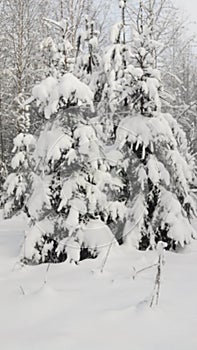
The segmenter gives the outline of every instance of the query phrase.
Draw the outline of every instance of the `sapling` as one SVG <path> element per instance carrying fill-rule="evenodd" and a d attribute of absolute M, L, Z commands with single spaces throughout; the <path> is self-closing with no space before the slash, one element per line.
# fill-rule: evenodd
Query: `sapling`
<path fill-rule="evenodd" d="M 115 237 L 114 236 L 109 244 L 108 248 L 106 252 L 106 254 L 101 267 L 100 272 L 103 273 L 104 269 L 110 253 L 112 246 L 116 241 Z"/>
<path fill-rule="evenodd" d="M 44 282 L 44 285 L 48 284 L 47 283 L 48 272 L 50 268 L 51 264 L 49 262 L 46 269 L 46 270 Z"/>
<path fill-rule="evenodd" d="M 160 241 L 157 244 L 156 249 L 157 255 L 158 253 L 158 258 L 157 262 L 151 265 L 138 270 L 137 271 L 135 267 L 133 267 L 132 274 L 133 281 L 137 276 L 139 273 L 152 269 L 153 267 L 157 267 L 155 279 L 154 287 L 152 295 L 150 305 L 148 306 L 153 307 L 155 304 L 157 307 L 159 300 L 161 286 L 161 282 L 162 266 L 163 266 L 165 262 L 164 255 L 164 251 L 167 246 L 167 243 Z"/>
<path fill-rule="evenodd" d="M 162 266 L 163 266 L 165 262 L 164 255 L 164 251 L 168 244 L 161 241 L 159 241 L 156 248 L 156 251 L 158 255 L 157 270 L 155 280 L 154 288 L 150 304 L 150 307 L 153 307 L 155 304 L 157 307 L 159 300 L 161 286 L 161 282 Z"/>

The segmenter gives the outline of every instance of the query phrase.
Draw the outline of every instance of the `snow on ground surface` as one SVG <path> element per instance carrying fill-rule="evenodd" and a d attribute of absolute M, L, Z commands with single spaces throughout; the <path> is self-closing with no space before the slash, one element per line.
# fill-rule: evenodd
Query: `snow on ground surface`
<path fill-rule="evenodd" d="M 197 241 L 178 253 L 165 253 L 166 263 L 163 269 L 163 274 L 159 307 L 151 309 L 148 307 L 154 285 L 155 269 L 145 271 L 141 273 L 133 280 L 132 275 L 133 266 L 138 270 L 155 262 L 156 256 L 154 252 L 140 252 L 132 251 L 125 247 L 116 248 L 110 256 L 102 275 L 99 271 L 104 258 L 83 261 L 77 266 L 66 262 L 56 265 L 51 265 L 48 271 L 46 284 L 44 286 L 47 264 L 21 267 L 18 263 L 18 256 L 24 235 L 25 222 L 20 218 L 4 221 L 0 218 L 0 349 L 5 350 L 146 350 L 197 350 Z"/>

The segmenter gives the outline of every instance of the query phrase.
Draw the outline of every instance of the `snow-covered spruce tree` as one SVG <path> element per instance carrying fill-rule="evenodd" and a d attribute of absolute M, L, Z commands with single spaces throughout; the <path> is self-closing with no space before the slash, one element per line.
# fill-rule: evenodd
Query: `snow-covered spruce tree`
<path fill-rule="evenodd" d="M 94 102 L 97 103 L 101 100 L 102 92 L 104 85 L 104 80 L 105 78 L 103 70 L 103 63 L 102 58 L 99 51 L 98 40 L 99 32 L 95 28 L 95 23 L 92 21 L 90 22 L 87 17 L 85 20 L 85 29 L 79 34 L 77 42 L 76 56 L 76 60 L 74 68 L 74 74 L 82 81 L 90 87 L 94 94 Z"/>
<path fill-rule="evenodd" d="M 131 55 L 130 46 L 126 44 L 126 1 L 119 1 L 119 5 L 121 12 L 121 21 L 117 23 L 112 26 L 110 36 L 110 40 L 111 44 L 104 50 L 103 60 L 104 86 L 102 93 L 102 97 L 98 107 L 99 114 L 102 116 L 102 120 L 108 140 L 114 141 L 114 134 L 118 124 L 125 112 L 125 106 L 127 106 L 127 102 L 128 90 L 126 86 L 126 81 L 127 67 L 131 59 Z"/>
<path fill-rule="evenodd" d="M 45 66 L 44 77 L 49 76 L 53 76 L 54 78 L 58 78 L 62 76 L 66 71 L 71 70 L 74 62 L 74 57 L 75 47 L 72 46 L 69 38 L 71 34 L 68 23 L 68 19 L 61 19 L 60 21 L 56 21 L 49 19 L 45 19 L 46 24 L 50 27 L 55 31 L 56 35 L 54 39 L 50 36 L 44 39 L 41 44 L 41 49 L 44 66 Z"/>
<path fill-rule="evenodd" d="M 130 108 L 136 88 L 136 84 L 138 79 L 141 74 L 141 71 L 138 67 L 134 66 L 134 59 L 131 41 L 131 34 L 128 29 L 129 25 L 127 23 L 127 0 L 119 0 L 119 6 L 121 14 L 121 20 L 112 26 L 110 34 L 110 40 L 111 44 L 104 50 L 103 61 L 103 69 L 105 77 L 105 85 L 102 94 L 102 98 L 99 104 L 99 113 L 102 117 L 102 121 L 105 126 L 105 131 L 109 142 L 114 142 L 115 134 L 118 124 Z"/>
<path fill-rule="evenodd" d="M 127 210 L 124 204 L 116 201 L 114 193 L 122 191 L 123 184 L 116 174 L 116 161 L 112 162 L 112 156 L 109 149 L 107 154 L 103 147 L 98 130 L 98 125 L 94 118 L 94 94 L 88 86 L 68 71 L 58 78 L 50 76 L 33 88 L 30 101 L 36 100 L 40 112 L 48 121 L 39 136 L 34 154 L 35 170 L 32 179 L 32 186 L 27 203 L 28 213 L 31 218 L 30 228 L 27 233 L 23 252 L 25 261 L 37 263 L 44 262 L 56 262 L 65 260 L 68 255 L 70 259 L 74 253 L 74 260 L 79 260 L 81 252 L 89 252 L 92 256 L 98 253 L 100 249 L 107 246 L 114 237 L 112 233 L 106 224 L 113 221 L 123 220 L 126 215 Z"/>
<path fill-rule="evenodd" d="M 141 249 L 155 246 L 155 243 L 161 240 L 168 243 L 168 248 L 174 248 L 178 245 L 183 245 L 190 242 L 195 233 L 189 221 L 195 213 L 195 204 L 190 192 L 190 184 L 193 178 L 193 169 L 187 161 L 187 142 L 185 134 L 173 116 L 162 111 L 162 100 L 163 96 L 162 85 L 159 71 L 155 67 L 154 60 L 157 44 L 154 39 L 154 18 L 150 11 L 146 12 L 146 8 L 141 0 L 140 2 L 136 28 L 133 29 L 132 44 L 132 61 L 125 66 L 124 74 L 119 91 L 122 96 L 118 108 L 114 109 L 116 114 L 121 108 L 127 114 L 119 123 L 116 133 L 116 145 L 123 155 L 124 159 L 121 172 L 127 184 L 128 191 L 125 195 L 130 214 L 123 233 L 123 240 L 131 240 L 133 244 Z M 131 52 L 130 48 L 125 44 L 125 52 Z M 116 75 L 122 75 L 121 69 Z M 122 61 L 122 53 L 119 61 Z"/>
<path fill-rule="evenodd" d="M 6 164 L 2 161 L 0 159 L 0 207 L 2 207 L 4 203 L 4 191 L 3 186 L 5 181 L 7 177 L 7 169 Z"/>
<path fill-rule="evenodd" d="M 31 169 L 31 156 L 33 151 L 35 147 L 35 139 L 32 134 L 28 132 L 30 126 L 29 115 L 29 107 L 24 105 L 20 103 L 17 119 L 17 123 L 18 135 L 13 139 L 14 147 L 12 151 L 14 155 L 11 161 L 11 167 L 13 170 L 7 177 L 4 183 L 3 199 L 4 209 L 4 215 L 6 218 L 11 216 L 19 212 L 22 210 L 26 212 L 26 208 L 25 204 L 31 178 L 30 179 Z"/>

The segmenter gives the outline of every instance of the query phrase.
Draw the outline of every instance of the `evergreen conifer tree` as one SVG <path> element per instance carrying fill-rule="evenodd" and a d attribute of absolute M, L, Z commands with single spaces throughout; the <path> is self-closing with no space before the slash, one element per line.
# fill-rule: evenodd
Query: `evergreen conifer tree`
<path fill-rule="evenodd" d="M 155 246 L 157 242 L 161 240 L 168 243 L 168 248 L 174 248 L 179 244 L 183 245 L 191 240 L 196 235 L 189 221 L 195 213 L 195 204 L 190 191 L 190 185 L 194 176 L 194 169 L 188 162 L 188 152 L 186 136 L 174 117 L 168 113 L 164 113 L 162 108 L 163 89 L 159 70 L 155 67 L 154 53 L 158 46 L 154 38 L 154 20 L 153 13 L 146 11 L 146 7 L 141 0 L 140 2 L 136 28 L 133 29 L 132 44 L 132 62 L 126 65 L 125 76 L 120 90 L 124 93 L 121 106 L 125 108 L 126 115 L 119 123 L 116 134 L 116 143 L 118 148 L 124 156 L 124 166 L 122 172 L 126 179 L 130 193 L 128 193 L 127 204 L 130 209 L 130 219 L 126 224 L 124 232 L 125 239 L 131 238 L 132 243 L 142 249 Z M 130 232 L 131 222 L 136 224 L 135 229 Z M 126 51 L 129 51 L 126 44 Z"/>
<path fill-rule="evenodd" d="M 74 73 L 79 79 L 85 83 L 90 87 L 94 94 L 94 102 L 99 102 L 101 97 L 103 86 L 103 77 L 102 58 L 100 54 L 99 49 L 98 37 L 99 33 L 95 28 L 95 24 L 92 20 L 91 23 L 86 17 L 85 24 L 85 29 L 79 34 L 77 42 L 76 59 L 74 69 Z"/>
<path fill-rule="evenodd" d="M 3 185 L 4 189 L 2 197 L 2 200 L 4 204 L 4 216 L 9 217 L 17 213 L 22 210 L 26 211 L 26 207 L 25 205 L 28 194 L 29 189 L 29 185 L 31 181 L 31 174 L 32 162 L 31 158 L 33 151 L 35 147 L 35 139 L 33 135 L 29 133 L 30 121 L 29 107 L 24 104 L 25 103 L 20 102 L 18 106 L 17 127 L 18 131 L 18 135 L 13 139 L 14 146 L 13 151 L 14 155 L 11 161 L 11 167 L 13 170 L 7 177 Z"/>

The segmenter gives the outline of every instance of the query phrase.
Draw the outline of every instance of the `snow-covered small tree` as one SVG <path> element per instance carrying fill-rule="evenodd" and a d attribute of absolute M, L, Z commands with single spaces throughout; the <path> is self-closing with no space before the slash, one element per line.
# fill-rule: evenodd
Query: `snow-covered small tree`
<path fill-rule="evenodd" d="M 7 177 L 7 168 L 4 162 L 0 161 L 0 207 L 2 207 L 4 203 L 4 193 L 3 186 L 5 181 Z"/>
<path fill-rule="evenodd" d="M 190 219 L 195 213 L 195 204 L 190 192 L 190 184 L 194 175 L 194 170 L 187 161 L 187 142 L 185 134 L 173 116 L 162 111 L 162 102 L 163 94 L 160 73 L 155 67 L 155 51 L 158 45 L 154 39 L 154 22 L 142 1 L 140 2 L 136 28 L 133 28 L 132 44 L 132 61 L 126 68 L 126 74 L 120 90 L 123 94 L 122 103 L 119 104 L 119 109 L 124 106 L 127 114 L 120 122 L 116 134 L 116 143 L 118 148 L 124 156 L 124 162 L 122 162 L 122 174 L 126 179 L 129 190 L 127 198 L 127 204 L 130 209 L 130 219 L 127 223 L 123 234 L 126 240 L 130 238 L 134 244 L 142 249 L 154 246 L 157 242 L 162 240 L 168 242 L 168 248 L 175 248 L 177 244 L 183 245 L 191 240 L 195 233 L 190 223 Z M 125 108 L 125 99 L 128 104 Z M 136 228 L 131 229 L 134 223 Z"/>
<path fill-rule="evenodd" d="M 43 58 L 45 69 L 44 76 L 53 76 L 54 78 L 58 78 L 62 76 L 66 71 L 70 71 L 73 65 L 74 61 L 74 57 L 75 47 L 71 43 L 69 39 L 70 35 L 70 31 L 69 26 L 68 19 L 63 19 L 63 18 L 59 21 L 48 19 L 45 18 L 45 23 L 49 26 L 54 30 L 55 30 L 56 36 L 54 39 L 50 36 L 44 39 L 41 44 L 41 50 Z"/>
<path fill-rule="evenodd" d="M 99 32 L 96 30 L 94 21 L 90 22 L 87 17 L 85 20 L 85 29 L 79 34 L 77 42 L 76 59 L 74 70 L 74 74 L 82 81 L 90 87 L 94 94 L 94 102 L 97 103 L 100 101 L 104 84 L 104 80 L 103 63 L 102 58 L 99 51 L 98 40 Z"/>
<path fill-rule="evenodd" d="M 31 100 L 35 99 L 45 117 L 48 121 L 39 136 L 34 154 L 35 170 L 32 179 L 31 193 L 27 202 L 28 213 L 31 218 L 31 226 L 25 242 L 25 260 L 36 262 L 52 261 L 56 262 L 65 259 L 70 245 L 78 245 L 80 249 L 86 248 L 90 249 L 85 229 L 92 219 L 92 225 L 102 226 L 110 221 L 124 220 L 127 210 L 124 203 L 120 203 L 115 200 L 114 192 L 122 191 L 123 183 L 116 174 L 116 160 L 113 165 L 110 150 L 106 153 L 99 136 L 94 119 L 94 108 L 93 104 L 94 94 L 88 86 L 77 78 L 71 73 L 66 73 L 59 79 L 49 77 L 33 88 Z M 97 243 L 100 238 L 96 237 Z"/>
<path fill-rule="evenodd" d="M 140 79 L 142 74 L 141 68 L 135 64 L 135 56 L 132 45 L 133 39 L 132 34 L 127 27 L 130 27 L 127 22 L 127 0 L 119 1 L 119 5 L 121 16 L 121 20 L 112 26 L 110 34 L 110 45 L 104 50 L 103 61 L 103 68 L 105 76 L 105 84 L 102 95 L 101 101 L 99 105 L 100 115 L 104 114 L 102 120 L 105 125 L 106 133 L 110 142 L 110 135 L 111 137 L 111 142 L 113 142 L 115 137 L 115 133 L 118 125 L 121 120 L 127 114 L 135 100 L 138 79 Z"/>
<path fill-rule="evenodd" d="M 17 120 L 18 135 L 13 139 L 14 147 L 12 151 L 14 155 L 11 161 L 11 166 L 13 171 L 8 175 L 4 183 L 3 204 L 4 202 L 4 213 L 5 217 L 9 217 L 18 212 L 22 209 L 26 212 L 26 200 L 29 188 L 29 185 L 31 180 L 30 176 L 31 172 L 31 156 L 33 151 L 35 147 L 35 138 L 28 132 L 30 125 L 29 114 L 29 110 L 28 106 L 20 104 L 18 113 Z"/>

